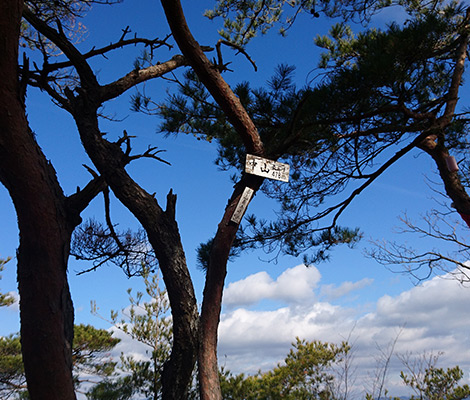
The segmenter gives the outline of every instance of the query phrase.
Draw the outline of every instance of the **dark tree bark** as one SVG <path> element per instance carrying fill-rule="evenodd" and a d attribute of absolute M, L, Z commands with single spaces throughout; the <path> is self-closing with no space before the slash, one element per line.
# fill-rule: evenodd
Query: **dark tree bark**
<path fill-rule="evenodd" d="M 230 251 L 238 229 L 238 225 L 230 220 L 243 192 L 245 187 L 250 187 L 256 193 L 264 179 L 246 174 L 236 186 L 223 215 L 213 242 L 207 270 L 203 301 L 200 319 L 200 344 L 198 356 L 198 368 L 201 400 L 222 400 L 222 395 L 220 386 L 217 356 L 217 343 L 224 283 L 227 271 L 227 264 Z M 256 127 L 240 101 L 222 77 L 216 66 L 211 63 L 205 55 L 197 41 L 193 37 L 186 22 L 180 1 L 168 0 L 161 0 L 166 16 L 174 37 L 180 49 L 202 82 L 225 113 L 244 143 L 247 153 L 264 156 L 264 146 Z"/>
<path fill-rule="evenodd" d="M 78 98 L 74 100 L 73 113 L 85 148 L 96 167 L 105 178 L 116 196 L 136 217 L 146 231 L 150 242 L 156 254 L 169 297 L 173 322 L 173 344 L 170 359 L 165 365 L 162 377 L 163 399 L 186 399 L 188 387 L 196 358 L 198 342 L 198 317 L 197 304 L 191 279 L 189 274 L 177 224 L 175 218 L 176 196 L 170 192 L 167 198 L 166 210 L 162 209 L 155 198 L 139 186 L 127 173 L 124 168 L 123 154 L 118 145 L 110 143 L 103 139 L 97 124 L 97 109 L 85 110 L 89 102 L 84 98 Z"/>
<path fill-rule="evenodd" d="M 76 122 L 85 150 L 116 196 L 136 217 L 145 229 L 158 260 L 169 296 L 173 320 L 173 346 L 171 356 L 163 371 L 163 399 L 185 399 L 197 353 L 199 358 L 201 389 L 204 399 L 221 398 L 217 360 L 217 332 L 220 315 L 222 295 L 228 256 L 238 228 L 230 219 L 245 187 L 249 186 L 256 191 L 262 183 L 262 178 L 245 176 L 236 187 L 227 207 L 215 238 L 208 270 L 201 317 L 203 328 L 200 336 L 197 305 L 175 217 L 176 197 L 170 192 L 167 199 L 167 207 L 164 211 L 154 197 L 141 188 L 126 172 L 125 167 L 131 160 L 130 155 L 122 150 L 121 145 L 129 141 L 125 136 L 121 142 L 113 143 L 106 140 L 100 132 L 98 122 L 98 108 L 106 101 L 117 96 L 142 81 L 156 77 L 186 63 L 185 58 L 177 56 L 149 71 L 135 71 L 111 84 L 100 86 L 85 57 L 59 32 L 40 21 L 26 9 L 23 15 L 31 24 L 60 48 L 75 67 L 80 78 L 81 86 L 73 92 L 66 90 L 67 98 L 62 98 L 57 94 L 53 97 L 61 106 L 72 114 Z M 243 139 L 248 152 L 259 155 L 263 154 L 263 146 L 255 126 L 237 98 L 216 70 L 212 66 L 197 44 L 197 55 L 189 52 L 191 59 L 200 57 L 203 65 L 192 63 L 193 68 L 206 78 L 204 82 L 222 105 L 230 120 Z M 182 11 L 178 8 L 172 22 L 179 26 Z M 176 39 L 184 41 L 188 31 Z"/>
<path fill-rule="evenodd" d="M 102 184 L 100 179 L 95 180 L 82 192 L 68 198 L 64 195 L 52 166 L 48 161 L 37 144 L 27 122 L 22 93 L 23 88 L 18 79 L 18 55 L 19 31 L 23 2 L 16 0 L 5 0 L 0 3 L 0 74 L 2 78 L 0 82 L 0 180 L 8 190 L 16 210 L 20 235 L 20 243 L 17 257 L 20 306 L 22 351 L 28 388 L 31 399 L 58 400 L 75 399 L 72 371 L 71 347 L 73 338 L 73 308 L 67 280 L 67 263 L 71 233 L 80 220 L 79 213 L 99 191 Z"/>
<path fill-rule="evenodd" d="M 143 81 L 154 78 L 185 64 L 183 56 L 176 56 L 164 63 L 138 71 L 133 71 L 122 78 L 108 85 L 100 86 L 86 59 L 68 40 L 64 35 L 50 27 L 35 17 L 29 10 L 25 10 L 24 16 L 35 28 L 52 41 L 61 49 L 75 67 L 80 78 L 81 86 L 74 91 L 66 90 L 67 98 L 55 97 L 62 107 L 71 113 L 76 123 L 84 147 L 91 160 L 115 195 L 134 215 L 142 225 L 156 254 L 169 297 L 173 322 L 173 344 L 170 358 L 164 367 L 162 375 L 162 399 L 180 400 L 186 398 L 188 389 L 195 363 L 198 345 L 199 319 L 196 299 L 175 217 L 176 197 L 171 191 L 168 195 L 166 209 L 162 208 L 154 197 L 138 185 L 129 175 L 125 169 L 126 165 L 131 161 L 129 137 L 125 136 L 116 144 L 105 139 L 99 129 L 98 110 L 102 103 L 118 96 L 130 88 Z M 123 143 L 127 143 L 129 152 L 124 152 L 121 147 Z"/>
<path fill-rule="evenodd" d="M 98 109 L 93 106 L 93 100 L 84 92 L 71 100 L 71 107 L 84 147 L 98 170 L 104 177 L 118 199 L 132 212 L 142 225 L 156 254 L 169 297 L 173 322 L 173 344 L 170 359 L 165 365 L 162 376 L 163 398 L 176 400 L 187 398 L 187 392 L 195 362 L 198 344 L 198 317 L 197 304 L 175 216 L 176 196 L 170 192 L 167 197 L 166 210 L 162 209 L 155 198 L 139 186 L 125 171 L 126 156 L 118 145 L 103 139 L 98 127 Z"/>
<path fill-rule="evenodd" d="M 455 112 L 459 97 L 459 90 L 461 86 L 467 57 L 467 51 L 469 40 L 469 33 L 467 28 L 461 35 L 459 39 L 460 43 L 455 58 L 454 70 L 447 96 L 446 107 L 442 116 L 436 120 L 429 130 L 431 134 L 417 146 L 430 155 L 436 164 L 440 176 L 444 184 L 446 193 L 453 202 L 455 208 L 461 215 L 470 216 L 470 197 L 462 183 L 458 173 L 455 171 L 450 171 L 445 160 L 449 157 L 449 153 L 445 143 L 446 142 L 445 131 L 452 122 L 455 116 Z M 466 14 L 466 24 L 470 19 L 470 8 L 468 8 Z"/>

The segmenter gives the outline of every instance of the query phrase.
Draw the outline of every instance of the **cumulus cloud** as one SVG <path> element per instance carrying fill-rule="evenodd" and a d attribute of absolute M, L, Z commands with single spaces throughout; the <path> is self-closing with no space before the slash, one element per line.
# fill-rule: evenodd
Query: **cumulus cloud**
<path fill-rule="evenodd" d="M 470 369 L 470 336 L 468 332 L 470 289 L 461 286 L 456 279 L 435 278 L 394 296 L 384 295 L 364 314 L 363 309 L 350 308 L 334 303 L 334 299 L 349 295 L 354 291 L 358 293 L 374 284 L 372 280 L 364 279 L 354 282 L 345 282 L 338 285 L 321 285 L 321 273 L 314 267 L 306 268 L 302 265 L 284 271 L 280 276 L 272 277 L 266 272 L 260 272 L 228 285 L 225 294 L 225 310 L 221 316 L 219 332 L 219 363 L 235 373 L 251 373 L 268 370 L 284 359 L 296 337 L 338 343 L 347 339 L 353 347 L 358 398 L 364 398 L 362 390 L 377 370 L 377 365 L 380 355 L 391 350 L 391 343 L 397 340 L 393 351 L 397 354 L 413 354 L 418 356 L 424 352 L 444 352 L 439 365 L 445 367 L 459 365 L 468 376 Z M 114 334 L 122 340 L 114 350 L 112 355 L 131 354 L 140 359 L 148 357 L 146 345 L 136 342 L 113 326 Z M 390 359 L 388 388 L 393 395 L 404 395 L 399 374 L 404 368 L 397 356 Z M 274 300 L 277 305 L 268 310 L 253 306 L 265 300 Z"/>
<path fill-rule="evenodd" d="M 230 283 L 225 290 L 224 295 L 223 304 L 228 307 L 247 306 L 256 304 L 262 300 L 277 300 L 289 303 L 299 303 L 314 299 L 314 290 L 317 286 L 320 280 L 321 276 L 317 268 L 313 267 L 307 268 L 303 265 L 285 270 L 277 279 L 274 279 L 265 271 L 254 274 L 236 282 Z"/>
<path fill-rule="evenodd" d="M 228 285 L 226 299 L 231 305 L 221 317 L 219 340 L 219 356 L 222 364 L 232 371 L 250 373 L 271 368 L 284 358 L 296 336 L 309 340 L 319 340 L 338 343 L 349 337 L 354 345 L 358 375 L 362 376 L 361 381 L 376 368 L 376 357 L 388 348 L 396 338 L 395 352 L 402 354 L 411 352 L 417 355 L 426 351 L 445 352 L 441 359 L 442 365 L 447 367 L 459 365 L 468 373 L 470 369 L 470 338 L 468 332 L 470 289 L 462 287 L 455 279 L 435 278 L 394 297 L 386 295 L 379 299 L 372 311 L 364 315 L 358 310 L 319 300 L 324 296 L 330 300 L 364 288 L 373 283 L 368 278 L 357 282 L 346 282 L 337 286 L 320 286 L 321 276 L 317 269 L 300 266 L 287 270 L 275 280 L 264 271 Z M 250 309 L 246 307 L 264 299 L 284 301 L 285 305 L 271 311 Z M 399 383 L 398 375 L 403 366 L 395 357 L 390 364 L 390 375 Z M 395 393 L 400 392 L 397 386 Z"/>

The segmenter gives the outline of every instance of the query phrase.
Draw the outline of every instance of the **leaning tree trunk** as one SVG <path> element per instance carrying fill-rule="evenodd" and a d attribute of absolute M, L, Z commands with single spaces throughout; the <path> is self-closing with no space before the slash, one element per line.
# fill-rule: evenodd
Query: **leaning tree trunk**
<path fill-rule="evenodd" d="M 165 363 L 162 375 L 162 399 L 167 400 L 180 400 L 186 398 L 197 354 L 199 321 L 196 298 L 187 265 L 175 216 L 176 196 L 169 192 L 166 209 L 162 209 L 153 195 L 149 194 L 132 179 L 125 169 L 126 165 L 134 158 L 130 156 L 130 142 L 125 153 L 121 148 L 122 142 L 112 143 L 105 139 L 99 129 L 98 118 L 98 108 L 106 101 L 116 97 L 140 82 L 158 77 L 184 64 L 185 59 L 177 55 L 167 62 L 137 71 L 133 71 L 117 81 L 101 87 L 92 69 L 83 55 L 74 46 L 63 33 L 52 28 L 38 18 L 30 10 L 25 10 L 24 16 L 35 28 L 58 46 L 76 69 L 80 80 L 80 86 L 72 90 L 65 88 L 66 98 L 62 98 L 58 93 L 55 99 L 74 117 L 84 148 L 95 166 L 118 199 L 128 208 L 141 223 L 156 254 L 169 297 L 173 322 L 173 343 L 170 359 Z M 123 138 L 124 143 L 130 138 Z"/>
<path fill-rule="evenodd" d="M 447 164 L 447 160 L 449 156 L 448 148 L 446 146 L 446 131 L 454 121 L 456 109 L 465 68 L 465 64 L 467 57 L 467 50 L 470 38 L 470 34 L 467 28 L 459 38 L 459 45 L 454 60 L 454 69 L 451 82 L 446 98 L 445 110 L 442 116 L 433 122 L 433 123 L 428 129 L 430 135 L 417 145 L 420 148 L 431 156 L 436 164 L 440 176 L 444 184 L 446 193 L 452 201 L 456 210 L 470 227 L 470 197 L 467 192 L 457 171 L 451 168 Z M 466 12 L 466 25 L 470 20 L 470 7 Z"/>
<path fill-rule="evenodd" d="M 71 367 L 71 346 L 73 335 L 73 309 L 66 276 L 68 249 L 71 232 L 65 210 L 65 199 L 52 168 L 37 145 L 27 123 L 18 80 L 18 51 L 19 31 L 23 2 L 16 0 L 2 0 L 0 7 L 0 179 L 9 191 L 17 213 L 20 236 L 20 245 L 18 251 L 18 279 L 20 299 L 21 334 L 22 350 L 27 383 L 31 399 L 66 400 L 75 398 Z"/>
<path fill-rule="evenodd" d="M 217 354 L 218 330 L 222 305 L 223 290 L 227 271 L 227 265 L 230 251 L 238 229 L 238 224 L 234 223 L 231 219 L 245 187 L 250 187 L 256 193 L 264 179 L 256 176 L 245 175 L 235 187 L 233 194 L 226 208 L 213 242 L 208 263 L 200 321 L 200 345 L 198 355 L 200 394 L 202 400 L 222 400 L 222 394 L 220 384 Z"/>
<path fill-rule="evenodd" d="M 249 187 L 256 192 L 262 184 L 263 179 L 256 177 L 249 177 L 245 176 L 237 185 L 226 209 L 213 242 L 207 271 L 203 302 L 201 311 L 200 338 L 200 345 L 198 355 L 200 394 L 202 400 L 222 400 L 222 395 L 220 386 L 217 357 L 217 347 L 218 329 L 220 318 L 222 297 L 229 253 L 239 225 L 230 220 L 242 193 L 245 187 Z M 202 82 L 224 112 L 243 142 L 248 153 L 262 156 L 264 152 L 264 147 L 256 127 L 240 101 L 222 77 L 220 73 L 205 55 L 200 46 L 191 33 L 184 16 L 180 1 L 176 0 L 161 0 L 163 8 L 174 38 L 183 54 Z"/>
<path fill-rule="evenodd" d="M 89 93 L 81 93 L 77 98 L 71 98 L 72 110 L 85 150 L 116 196 L 128 210 L 132 212 L 142 225 L 155 252 L 169 298 L 173 325 L 173 341 L 170 359 L 165 363 L 162 373 L 162 400 L 181 400 L 186 398 L 196 359 L 198 344 L 199 320 L 197 303 L 182 244 L 175 216 L 176 206 L 176 196 L 170 191 L 167 197 L 166 210 L 162 209 L 154 197 L 139 186 L 128 174 L 125 169 L 126 162 L 124 154 L 116 143 L 111 143 L 103 138 L 98 127 L 98 114 L 92 98 L 88 97 Z"/>

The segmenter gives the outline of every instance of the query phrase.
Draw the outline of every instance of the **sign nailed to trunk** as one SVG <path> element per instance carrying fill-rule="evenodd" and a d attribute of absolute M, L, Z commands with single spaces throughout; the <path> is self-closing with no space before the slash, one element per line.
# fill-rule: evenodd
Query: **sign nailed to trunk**
<path fill-rule="evenodd" d="M 267 178 L 278 180 L 285 182 L 289 182 L 289 174 L 290 166 L 287 164 L 248 154 L 247 153 L 246 158 L 245 172 Z"/>
<path fill-rule="evenodd" d="M 252 196 L 254 192 L 254 190 L 248 187 L 245 187 L 244 191 L 231 218 L 231 221 L 237 223 L 235 224 L 239 224 L 247 208 Z"/>

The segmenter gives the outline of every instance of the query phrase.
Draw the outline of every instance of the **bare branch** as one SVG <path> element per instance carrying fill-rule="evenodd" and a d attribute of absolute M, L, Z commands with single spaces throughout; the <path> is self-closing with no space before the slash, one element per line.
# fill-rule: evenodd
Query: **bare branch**
<path fill-rule="evenodd" d="M 100 88 L 100 100 L 103 102 L 115 98 L 129 89 L 137 85 L 138 84 L 154 78 L 160 77 L 167 73 L 172 71 L 179 67 L 188 65 L 186 59 L 180 55 L 175 55 L 172 59 L 143 69 L 131 71 L 123 77 L 109 84 L 105 85 Z"/>
<path fill-rule="evenodd" d="M 423 238 L 427 238 L 426 242 L 421 242 L 426 249 L 422 251 L 402 243 L 372 241 L 374 247 L 366 251 L 366 255 L 387 266 L 394 272 L 410 274 L 417 282 L 427 279 L 433 274 L 444 273 L 461 282 L 470 282 L 470 265 L 468 261 L 470 257 L 470 246 L 459 231 L 466 230 L 458 220 L 452 219 L 450 215 L 437 210 L 432 210 L 423 217 L 424 225 L 418 225 L 409 219 L 405 213 L 401 220 L 405 227 L 398 229 L 399 233 L 416 234 Z M 443 244 L 449 244 L 454 250 L 446 252 L 443 251 Z M 433 242 L 435 243 L 434 248 L 429 248 Z"/>
<path fill-rule="evenodd" d="M 149 47 L 152 53 L 157 48 L 165 46 L 171 49 L 172 47 L 167 41 L 171 35 L 166 36 L 164 39 L 150 39 L 137 37 L 137 36 L 131 39 L 125 39 L 125 37 L 130 31 L 127 27 L 118 41 L 97 49 L 95 48 L 81 55 L 86 59 L 88 59 L 100 55 L 105 56 L 109 52 L 116 49 L 122 48 L 129 45 L 142 44 L 146 47 Z M 43 66 L 42 70 L 48 73 L 65 68 L 75 66 L 71 61 L 63 61 L 65 62 L 48 63 Z"/>
<path fill-rule="evenodd" d="M 218 57 L 218 67 L 220 71 L 223 71 L 226 67 L 227 66 L 223 64 L 223 59 L 221 49 L 221 44 L 223 44 L 238 50 L 238 52 L 243 54 L 248 60 L 252 65 L 255 71 L 257 71 L 257 67 L 255 63 L 244 49 L 240 46 L 227 40 L 219 39 L 216 45 L 216 49 Z"/>
<path fill-rule="evenodd" d="M 77 221 L 75 225 L 77 225 L 81 222 L 80 218 L 80 214 L 99 193 L 105 189 L 106 185 L 104 179 L 100 176 L 95 175 L 93 179 L 82 189 L 77 188 L 77 192 L 74 194 L 66 198 L 66 202 L 67 210 L 69 214 L 69 218 L 73 221 Z"/>
<path fill-rule="evenodd" d="M 56 44 L 60 48 L 73 64 L 76 68 L 82 83 L 87 89 L 96 90 L 99 86 L 95 75 L 83 56 L 67 38 L 66 35 L 60 32 L 61 26 L 59 22 L 58 27 L 59 31 L 52 28 L 37 17 L 34 14 L 26 5 L 23 10 L 23 15 L 26 20 L 40 32 L 45 36 Z"/>

